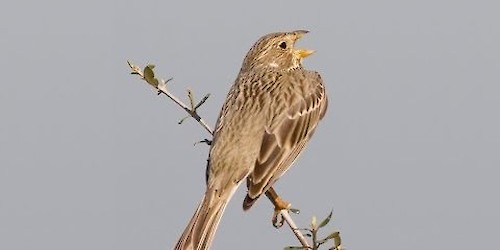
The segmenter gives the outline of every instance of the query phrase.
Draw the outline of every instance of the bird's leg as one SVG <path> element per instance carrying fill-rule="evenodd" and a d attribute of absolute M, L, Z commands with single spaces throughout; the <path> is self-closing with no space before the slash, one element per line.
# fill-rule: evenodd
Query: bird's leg
<path fill-rule="evenodd" d="M 291 208 L 291 204 L 280 197 L 274 189 L 275 188 L 271 187 L 265 193 L 266 195 L 273 204 L 274 206 L 274 211 L 272 219 L 273 226 L 277 228 L 280 228 L 283 224 L 284 220 L 281 215 L 280 211 L 283 210 L 288 210 Z"/>
<path fill-rule="evenodd" d="M 290 203 L 282 199 L 277 193 L 274 189 L 273 187 L 272 187 L 268 189 L 265 194 L 271 201 L 275 207 L 275 210 L 280 210 L 289 209 L 291 205 Z"/>

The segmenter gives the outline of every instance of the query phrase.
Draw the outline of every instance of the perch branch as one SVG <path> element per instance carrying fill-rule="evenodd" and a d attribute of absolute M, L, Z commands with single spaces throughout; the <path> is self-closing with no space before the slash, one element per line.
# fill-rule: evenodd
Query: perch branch
<path fill-rule="evenodd" d="M 209 96 L 208 94 L 197 104 L 195 105 L 193 94 L 191 90 L 188 90 L 188 97 L 190 101 L 190 108 L 170 92 L 167 88 L 167 83 L 174 78 L 171 78 L 166 81 L 162 79 L 158 80 L 158 79 L 154 77 L 154 65 L 147 65 L 143 71 L 137 66 L 132 64 L 131 62 L 127 61 L 128 64 L 131 69 L 131 74 L 135 74 L 140 76 L 144 80 L 158 91 L 158 94 L 164 94 L 168 97 L 188 113 L 188 117 L 192 117 L 207 131 L 213 136 L 213 131 L 199 115 L 197 112 L 198 108 L 205 103 Z M 300 242 L 305 249 L 313 249 L 308 243 L 306 239 L 302 233 L 297 227 L 290 215 L 288 210 L 284 209 L 279 211 L 283 219 L 287 224 L 296 237 Z M 210 144 L 210 140 L 204 139 L 206 140 L 200 141 L 205 143 Z M 179 124 L 183 122 L 187 117 L 180 120 Z"/>

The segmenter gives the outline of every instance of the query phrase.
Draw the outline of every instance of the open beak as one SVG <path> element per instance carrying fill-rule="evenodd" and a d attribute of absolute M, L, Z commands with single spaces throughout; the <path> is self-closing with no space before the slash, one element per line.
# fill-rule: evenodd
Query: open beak
<path fill-rule="evenodd" d="M 301 59 L 305 58 L 314 53 L 314 50 L 305 49 L 303 48 L 298 48 L 294 50 L 294 52 L 297 56 L 297 57 Z M 301 38 L 310 31 L 304 30 L 296 30 L 294 32 L 296 36 L 296 40 L 297 40 Z"/>
<path fill-rule="evenodd" d="M 301 59 L 305 58 L 314 53 L 315 51 L 313 50 L 305 49 L 299 48 L 301 49 L 296 49 L 295 52 L 297 56 Z"/>

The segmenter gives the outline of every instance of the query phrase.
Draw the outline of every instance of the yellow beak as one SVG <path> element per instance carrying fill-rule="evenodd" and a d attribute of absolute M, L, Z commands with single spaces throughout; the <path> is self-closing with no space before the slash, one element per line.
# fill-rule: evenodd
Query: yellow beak
<path fill-rule="evenodd" d="M 295 52 L 298 57 L 302 59 L 306 57 L 307 57 L 315 52 L 314 50 L 304 49 L 296 49 Z"/>

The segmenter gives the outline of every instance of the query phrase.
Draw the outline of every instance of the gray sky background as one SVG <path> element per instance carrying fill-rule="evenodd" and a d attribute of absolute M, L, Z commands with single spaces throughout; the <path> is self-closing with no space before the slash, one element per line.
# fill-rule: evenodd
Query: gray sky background
<path fill-rule="evenodd" d="M 180 126 L 176 122 L 186 114 L 164 97 L 158 97 L 147 85 L 128 73 L 127 58 L 138 64 L 155 63 L 161 78 L 175 77 L 171 89 L 185 100 L 185 89 L 190 86 L 198 97 L 208 92 L 213 95 L 199 113 L 213 126 L 224 98 L 237 73 L 244 55 L 257 38 L 269 32 L 307 28 L 312 32 L 299 43 L 318 52 L 306 60 L 305 67 L 321 72 L 330 96 L 329 112 L 303 155 L 277 185 L 279 192 L 302 212 L 295 221 L 304 227 L 312 215 L 325 216 L 334 208 L 334 228 L 340 230 L 345 247 L 351 249 L 491 249 L 496 247 L 499 230 L 500 102 L 500 22 L 498 1 L 421 0 L 417 1 L 324 1 L 320 3 L 301 1 L 250 1 L 244 4 L 233 1 L 180 2 L 158 1 L 50 1 L 13 1 L 3 4 L 0 10 L 0 68 L 2 79 L 0 92 L 0 250 L 43 249 L 121 249 L 170 249 L 187 223 L 204 191 L 204 170 L 208 146 L 192 144 L 209 135 L 191 120 Z M 240 209 L 245 190 L 239 189 L 227 209 L 214 242 L 213 249 L 279 249 L 297 242 L 287 228 L 276 230 L 271 225 L 272 206 L 263 198 L 247 214 Z"/>

